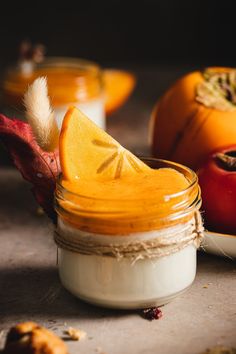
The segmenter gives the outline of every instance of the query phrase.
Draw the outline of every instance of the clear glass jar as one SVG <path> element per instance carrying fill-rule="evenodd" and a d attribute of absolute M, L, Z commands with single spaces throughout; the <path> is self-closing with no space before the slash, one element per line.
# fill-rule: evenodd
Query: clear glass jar
<path fill-rule="evenodd" d="M 102 72 L 99 66 L 92 62 L 80 59 L 53 57 L 49 57 L 41 63 L 37 64 L 30 62 L 10 68 L 6 72 L 2 84 L 2 103 L 5 113 L 10 115 L 23 116 L 24 109 L 23 104 L 23 97 L 28 85 L 34 81 L 38 76 L 46 76 L 48 81 L 49 95 L 51 99 L 52 105 L 55 109 L 56 115 L 59 125 L 61 125 L 62 120 L 69 105 L 75 105 L 93 120 L 96 124 L 105 130 L 105 119 L 104 100 L 102 80 Z"/>
<path fill-rule="evenodd" d="M 201 197 L 196 174 L 185 166 L 171 162 L 149 158 L 143 161 L 153 168 L 172 168 L 182 173 L 189 181 L 189 187 L 172 195 L 167 195 L 161 200 L 153 200 L 150 195 L 144 200 L 136 200 L 135 206 L 133 200 L 126 200 L 124 209 L 124 201 L 104 199 L 95 201 L 83 195 L 76 195 L 64 189 L 58 180 L 55 198 L 58 217 L 58 223 L 55 238 L 58 248 L 59 255 L 58 260 L 60 277 L 63 285 L 76 296 L 90 303 L 107 307 L 129 309 L 163 305 L 168 302 L 187 289 L 193 282 L 196 272 L 196 252 L 201 236 L 201 221 L 199 217 L 199 210 L 201 203 Z M 68 202 L 71 208 L 67 209 Z M 96 210 L 94 205 L 99 206 Z"/>

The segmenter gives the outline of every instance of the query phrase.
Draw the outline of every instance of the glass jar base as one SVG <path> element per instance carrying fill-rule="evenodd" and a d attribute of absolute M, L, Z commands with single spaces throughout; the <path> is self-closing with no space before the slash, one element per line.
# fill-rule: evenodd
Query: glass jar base
<path fill-rule="evenodd" d="M 193 284 L 191 284 L 184 289 L 172 295 L 154 299 L 134 301 L 116 301 L 104 300 L 100 299 L 100 300 L 90 297 L 84 296 L 74 292 L 62 283 L 63 285 L 70 293 L 78 298 L 83 301 L 92 305 L 101 307 L 106 308 L 125 310 L 129 310 L 142 309 L 153 307 L 159 307 L 167 304 L 172 301 L 177 297 L 181 295 L 187 291 L 192 285 Z"/>
<path fill-rule="evenodd" d="M 130 309 L 141 308 L 164 305 L 186 290 L 193 283 L 196 272 L 196 250 L 195 245 L 191 244 L 183 249 L 168 256 L 154 259 L 142 259 L 133 264 L 131 260 L 127 259 L 118 260 L 112 257 L 108 257 L 91 255 L 84 255 L 66 250 L 62 249 L 58 249 L 58 261 L 60 278 L 64 287 L 77 297 L 92 304 L 105 307 L 124 309 Z"/>

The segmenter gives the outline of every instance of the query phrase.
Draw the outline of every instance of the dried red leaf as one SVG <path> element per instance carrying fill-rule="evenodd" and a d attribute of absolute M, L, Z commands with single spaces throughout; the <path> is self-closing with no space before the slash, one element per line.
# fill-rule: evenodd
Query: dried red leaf
<path fill-rule="evenodd" d="M 163 314 L 160 308 L 156 307 L 151 307 L 153 308 L 148 308 L 143 310 L 142 312 L 142 316 L 146 319 L 151 321 L 155 319 L 155 320 L 160 319 L 163 315 Z"/>
<path fill-rule="evenodd" d="M 28 123 L 15 119 L 10 119 L 3 115 L 0 115 L 0 138 L 8 151 L 16 167 L 21 173 L 24 179 L 33 184 L 32 191 L 37 201 L 46 213 L 53 221 L 55 224 L 56 220 L 56 215 L 53 204 L 54 198 L 54 192 L 56 185 L 56 179 L 60 172 L 60 164 L 58 151 L 51 153 L 45 152 L 40 148 L 35 139 L 31 128 Z"/>

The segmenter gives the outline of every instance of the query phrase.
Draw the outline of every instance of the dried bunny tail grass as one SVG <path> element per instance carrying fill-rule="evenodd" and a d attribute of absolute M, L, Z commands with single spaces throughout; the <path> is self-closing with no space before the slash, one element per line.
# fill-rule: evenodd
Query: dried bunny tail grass
<path fill-rule="evenodd" d="M 51 107 L 50 102 L 48 95 L 47 81 L 45 77 L 40 77 L 35 80 L 28 88 L 24 96 L 24 103 L 26 110 L 26 114 L 28 121 L 31 126 L 37 142 L 42 149 L 49 152 L 54 151 L 58 144 L 59 132 L 57 124 L 55 120 L 55 116 L 54 112 Z"/>

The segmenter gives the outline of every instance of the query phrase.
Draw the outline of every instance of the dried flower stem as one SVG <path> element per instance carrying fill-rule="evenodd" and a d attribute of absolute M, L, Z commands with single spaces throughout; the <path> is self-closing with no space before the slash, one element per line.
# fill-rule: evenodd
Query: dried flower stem
<path fill-rule="evenodd" d="M 33 82 L 28 88 L 24 96 L 24 102 L 26 109 L 26 115 L 29 122 L 31 126 L 37 142 L 42 149 L 49 152 L 54 150 L 58 146 L 59 130 L 55 118 L 54 112 L 51 107 L 48 95 L 48 91 L 46 78 L 40 77 Z"/>

